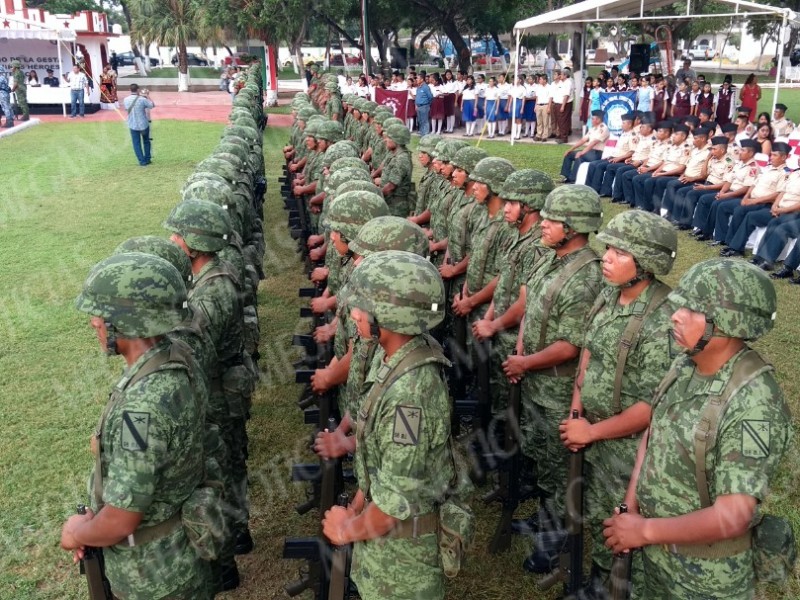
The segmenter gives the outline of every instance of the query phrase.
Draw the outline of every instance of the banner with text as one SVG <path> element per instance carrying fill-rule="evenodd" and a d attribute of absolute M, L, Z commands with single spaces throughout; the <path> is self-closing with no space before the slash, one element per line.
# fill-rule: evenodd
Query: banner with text
<path fill-rule="evenodd" d="M 2 55 L 0 55 L 0 63 L 10 71 L 11 60 L 20 60 L 22 70 L 26 75 L 31 71 L 36 71 L 40 84 L 47 74 L 46 69 L 54 69 L 54 77 L 60 78 L 57 41 L 31 40 L 14 39 L 6 41 L 2 47 Z"/>
<path fill-rule="evenodd" d="M 391 109 L 395 117 L 399 118 L 405 122 L 407 111 L 407 104 L 409 100 L 409 95 L 407 91 L 399 91 L 387 90 L 380 88 L 376 88 L 375 93 L 376 104 L 386 106 Z"/>
<path fill-rule="evenodd" d="M 622 131 L 622 115 L 635 111 L 636 95 L 636 91 L 628 91 L 624 92 L 600 92 L 600 107 L 604 112 L 604 121 L 612 134 L 618 136 Z"/>

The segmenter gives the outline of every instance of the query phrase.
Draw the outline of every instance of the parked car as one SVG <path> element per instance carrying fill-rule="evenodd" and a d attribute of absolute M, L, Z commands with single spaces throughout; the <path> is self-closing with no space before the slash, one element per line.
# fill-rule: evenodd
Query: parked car
<path fill-rule="evenodd" d="M 586 51 L 585 58 L 587 62 L 594 62 L 596 58 L 596 50 L 594 49 L 587 49 Z"/>
<path fill-rule="evenodd" d="M 717 52 L 713 47 L 707 44 L 696 44 L 691 47 L 684 57 L 694 60 L 711 60 L 716 56 Z"/>
<path fill-rule="evenodd" d="M 208 66 L 209 62 L 207 58 L 201 54 L 191 53 L 187 53 L 187 60 L 188 66 Z M 178 58 L 177 54 L 174 54 L 171 59 L 171 63 L 174 67 L 178 65 Z"/>
<path fill-rule="evenodd" d="M 128 52 L 117 53 L 118 66 L 134 66 L 134 55 L 132 51 L 126 51 Z M 160 60 L 156 58 L 151 57 L 147 57 L 149 61 L 150 67 L 155 67 L 160 65 Z"/>
<path fill-rule="evenodd" d="M 330 65 L 333 67 L 339 67 L 343 66 L 342 59 L 342 55 L 339 53 L 334 53 L 331 57 Z M 360 63 L 360 57 L 348 54 L 343 55 L 348 66 L 359 65 Z"/>

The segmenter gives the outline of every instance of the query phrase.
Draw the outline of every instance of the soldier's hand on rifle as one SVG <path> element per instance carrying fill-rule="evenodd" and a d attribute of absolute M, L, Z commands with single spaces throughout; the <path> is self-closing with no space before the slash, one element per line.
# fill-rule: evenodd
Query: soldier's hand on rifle
<path fill-rule="evenodd" d="M 584 417 L 576 419 L 564 419 L 559 426 L 561 441 L 570 451 L 575 452 L 582 449 L 589 444 L 595 441 L 592 436 L 592 425 Z"/>
<path fill-rule="evenodd" d="M 332 432 L 325 430 L 317 434 L 314 444 L 314 449 L 317 454 L 325 459 L 338 458 L 344 456 L 355 449 L 354 438 L 348 437 L 339 427 Z"/>
<path fill-rule="evenodd" d="M 622 514 L 617 514 L 603 521 L 604 529 L 603 533 L 606 539 L 605 545 L 615 553 L 625 552 L 646 545 L 646 541 L 644 536 L 644 532 L 646 525 L 646 519 L 638 514 L 629 512 Z"/>
<path fill-rule="evenodd" d="M 317 343 L 325 343 L 331 340 L 335 336 L 336 330 L 336 324 L 326 324 L 316 328 L 313 335 L 314 339 Z"/>
<path fill-rule="evenodd" d="M 331 371 L 327 368 L 322 369 L 317 369 L 312 377 L 310 382 L 312 390 L 317 394 L 322 394 L 331 389 Z M 320 343 L 328 340 L 320 340 L 316 339 L 316 331 L 315 334 L 315 339 Z M 321 326 L 318 330 L 322 328 Z"/>
<path fill-rule="evenodd" d="M 526 358 L 525 356 L 515 355 L 509 355 L 502 365 L 504 373 L 511 383 L 518 383 L 522 378 L 526 372 L 525 366 Z"/>
<path fill-rule="evenodd" d="M 486 319 L 481 319 L 473 324 L 472 329 L 474 337 L 481 341 L 493 337 L 496 333 L 494 321 Z"/>
<path fill-rule="evenodd" d="M 320 235 L 310 235 L 307 240 L 307 248 L 314 248 L 318 246 L 324 242 L 324 236 Z"/>
<path fill-rule="evenodd" d="M 352 518 L 352 511 L 348 508 L 338 506 L 334 506 L 326 511 L 322 523 L 324 536 L 334 545 L 345 545 L 351 541 L 345 535 L 345 523 Z"/>
<path fill-rule="evenodd" d="M 325 267 L 318 267 L 313 270 L 310 278 L 312 282 L 319 283 L 323 282 L 328 278 L 329 270 Z"/>
<path fill-rule="evenodd" d="M 465 290 L 461 295 L 455 298 L 453 304 L 453 309 L 456 314 L 460 316 L 465 317 L 470 314 L 474 308 L 471 297 L 470 297 Z"/>
<path fill-rule="evenodd" d="M 311 249 L 309 252 L 309 258 L 313 261 L 317 261 L 322 260 L 325 256 L 325 249 L 321 247 Z"/>
<path fill-rule="evenodd" d="M 322 207 L 318 205 L 313 204 L 309 206 L 309 211 L 314 214 L 320 214 L 322 211 Z"/>
<path fill-rule="evenodd" d="M 323 314 L 329 310 L 333 310 L 336 306 L 336 300 L 335 296 L 331 297 L 327 297 L 323 296 L 323 297 L 314 298 L 310 304 L 312 311 L 316 314 Z"/>
<path fill-rule="evenodd" d="M 92 519 L 95 515 L 88 507 L 85 514 L 77 514 L 71 515 L 63 525 L 61 535 L 61 546 L 64 550 L 73 551 L 73 561 L 76 563 L 84 557 L 84 546 L 78 543 L 74 536 L 74 532 L 77 526 Z"/>
<path fill-rule="evenodd" d="M 455 269 L 454 265 L 443 264 L 439 268 L 439 272 L 443 279 L 451 279 L 454 275 Z"/>

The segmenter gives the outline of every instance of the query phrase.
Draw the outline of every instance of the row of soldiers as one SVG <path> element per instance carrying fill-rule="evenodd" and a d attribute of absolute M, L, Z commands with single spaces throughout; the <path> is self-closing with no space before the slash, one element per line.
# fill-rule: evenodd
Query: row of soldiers
<path fill-rule="evenodd" d="M 313 331 L 317 343 L 333 342 L 333 358 L 310 379 L 316 394 L 337 393 L 339 425 L 319 431 L 314 448 L 325 461 L 353 455 L 358 490 L 348 506 L 332 507 L 323 513 L 322 531 L 335 547 L 354 542 L 352 576 L 362 598 L 442 598 L 444 575 L 455 576 L 473 530 L 452 443 L 453 434 L 477 422 L 481 439 L 492 445 L 496 423 L 515 432 L 524 463 L 521 479 L 540 507 L 525 525 L 535 541 L 524 570 L 544 575 L 557 567 L 567 539 L 565 524 L 568 457 L 584 453 L 582 518 L 592 542 L 590 579 L 566 591 L 586 597 L 606 598 L 614 554 L 635 551 L 625 594 L 635 598 L 752 597 L 756 578 L 785 577 L 794 543 L 791 534 L 757 511 L 792 435 L 790 414 L 768 364 L 746 345 L 772 329 L 777 303 L 772 283 L 754 266 L 724 258 L 694 265 L 673 291 L 658 278 L 670 272 L 677 253 L 677 233 L 666 220 L 643 210 L 618 214 L 604 227 L 599 193 L 582 184 L 556 187 L 545 172 L 517 167 L 464 142 L 423 135 L 418 144 L 419 182 L 399 204 L 385 175 L 402 135 L 371 106 L 345 105 L 344 129 L 320 114 L 322 93 L 297 94 L 291 105 L 296 119 L 285 155 L 297 212 L 307 217 L 309 232 L 299 236 L 310 263 L 322 263 L 309 273 L 322 292 L 310 302 L 312 314 L 336 316 Z M 487 392 L 490 420 L 458 413 L 464 397 Z M 763 538 L 773 536 L 771 571 L 755 570 L 754 555 L 763 557 Z M 514 386 L 519 386 L 521 409 L 516 414 L 508 401 Z M 607 247 L 602 260 L 588 244 L 591 234 Z M 488 387 L 472 380 L 471 372 L 488 369 Z M 701 444 L 692 441 L 701 422 L 709 434 Z M 613 511 L 624 500 L 629 513 Z M 467 324 L 466 341 L 456 331 Z"/>
<path fill-rule="evenodd" d="M 91 270 L 75 305 L 90 316 L 102 348 L 111 356 L 122 355 L 126 367 L 103 412 L 91 445 L 96 461 L 90 481 L 91 509 L 70 518 L 63 527 L 61 546 L 87 561 L 101 547 L 105 568 L 105 598 L 153 599 L 160 598 L 206 599 L 240 585 L 235 556 L 252 551 L 247 493 L 248 420 L 252 395 L 259 377 L 257 287 L 264 276 L 263 201 L 266 188 L 262 142 L 264 125 L 262 77 L 257 66 L 248 70 L 245 84 L 234 101 L 229 123 L 210 156 L 199 163 L 182 188 L 181 199 L 163 222 L 171 237 L 141 236 L 127 240 Z"/>

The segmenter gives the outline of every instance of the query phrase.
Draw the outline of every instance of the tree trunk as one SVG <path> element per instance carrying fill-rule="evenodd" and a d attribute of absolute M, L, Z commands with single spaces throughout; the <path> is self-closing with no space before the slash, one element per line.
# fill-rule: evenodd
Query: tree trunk
<path fill-rule="evenodd" d="M 470 49 L 464 41 L 462 37 L 458 26 L 452 18 L 447 18 L 442 21 L 442 26 L 443 30 L 454 46 L 456 63 L 454 67 L 458 69 L 468 70 L 471 63 L 471 53 Z"/>
<path fill-rule="evenodd" d="M 582 58 L 584 54 L 583 43 L 583 37 L 582 32 L 574 32 L 572 42 L 572 54 L 571 59 L 572 61 L 573 73 L 582 73 L 581 66 Z"/>
<path fill-rule="evenodd" d="M 558 52 L 558 46 L 556 34 L 552 34 L 548 34 L 548 39 L 546 47 L 546 52 L 552 57 L 557 60 L 559 60 L 560 56 Z"/>
<path fill-rule="evenodd" d="M 178 68 L 179 72 L 178 77 L 178 92 L 184 92 L 189 91 L 189 87 L 190 83 L 189 79 L 188 62 L 188 55 L 186 45 L 182 40 L 178 46 Z"/>
<path fill-rule="evenodd" d="M 133 35 L 132 19 L 130 11 L 127 0 L 120 0 L 119 3 L 123 13 L 123 15 L 127 25 L 129 35 Z M 131 45 L 134 56 L 140 56 L 140 54 L 136 44 L 132 43 Z"/>

